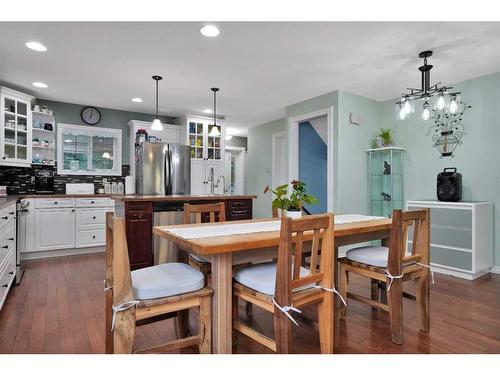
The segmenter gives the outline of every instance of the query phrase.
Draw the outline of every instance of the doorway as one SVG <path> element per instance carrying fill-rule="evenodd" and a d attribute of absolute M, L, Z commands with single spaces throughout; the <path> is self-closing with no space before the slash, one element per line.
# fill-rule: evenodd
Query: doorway
<path fill-rule="evenodd" d="M 225 180 L 225 192 L 234 195 L 245 195 L 245 177 L 246 151 L 245 147 L 225 146 L 225 170 L 224 174 Z"/>

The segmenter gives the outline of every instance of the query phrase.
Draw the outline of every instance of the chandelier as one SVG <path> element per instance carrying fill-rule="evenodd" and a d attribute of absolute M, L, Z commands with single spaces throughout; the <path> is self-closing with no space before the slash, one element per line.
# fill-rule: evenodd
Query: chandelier
<path fill-rule="evenodd" d="M 415 112 L 415 103 L 419 101 L 423 102 L 421 116 L 423 120 L 429 120 L 431 117 L 431 110 L 434 109 L 453 115 L 458 113 L 460 109 L 460 92 L 449 92 L 453 87 L 441 84 L 441 82 L 431 85 L 430 72 L 434 65 L 427 64 L 427 58 L 433 55 L 433 51 L 424 51 L 419 54 L 419 57 L 424 59 L 423 65 L 418 68 L 421 73 L 421 88 L 407 88 L 408 92 L 401 95 L 401 100 L 396 103 L 396 110 L 399 119 L 403 120 L 407 118 L 411 113 Z M 431 101 L 435 102 L 431 108 Z"/>

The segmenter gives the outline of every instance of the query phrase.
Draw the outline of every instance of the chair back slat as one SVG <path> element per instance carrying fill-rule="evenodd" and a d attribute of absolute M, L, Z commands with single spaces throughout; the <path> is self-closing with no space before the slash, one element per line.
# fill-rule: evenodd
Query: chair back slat
<path fill-rule="evenodd" d="M 224 201 L 220 203 L 206 204 L 194 204 L 184 203 L 184 224 L 191 224 L 191 215 L 194 214 L 196 224 L 202 223 L 203 214 L 209 214 L 209 222 L 216 222 L 216 213 L 220 223 L 225 221 L 225 206 Z"/>
<path fill-rule="evenodd" d="M 417 262 L 425 264 L 429 264 L 429 232 L 430 228 L 429 213 L 429 209 L 422 209 L 424 210 L 412 211 L 393 210 L 390 244 L 388 260 L 388 271 L 393 275 L 397 275 L 401 274 L 402 268 L 405 265 Z M 410 227 L 413 227 L 413 233 L 411 249 L 410 253 L 407 252 L 408 237 Z"/>
<path fill-rule="evenodd" d="M 295 248 L 295 252 L 293 266 L 293 272 L 292 279 L 298 279 L 300 275 L 300 269 L 302 260 L 303 238 L 303 232 L 298 232 L 296 236 Z"/>
<path fill-rule="evenodd" d="M 323 215 L 313 215 L 298 219 L 292 219 L 288 217 L 282 217 L 281 222 L 280 242 L 279 246 L 275 292 L 275 299 L 281 306 L 286 306 L 290 304 L 293 290 L 301 286 L 318 283 L 326 288 L 333 288 L 334 272 L 333 266 L 334 238 L 334 214 L 325 214 Z M 312 242 L 311 251 L 311 265 L 309 275 L 300 275 L 300 268 L 302 261 L 302 253 L 305 241 Z M 321 249 L 321 259 L 319 271 L 318 270 L 318 254 Z M 295 243 L 295 254 L 292 254 L 292 247 Z"/>

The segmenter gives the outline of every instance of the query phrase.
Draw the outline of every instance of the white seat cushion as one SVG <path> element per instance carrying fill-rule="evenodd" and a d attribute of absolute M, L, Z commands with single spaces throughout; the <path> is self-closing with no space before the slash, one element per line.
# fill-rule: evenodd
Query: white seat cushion
<path fill-rule="evenodd" d="M 276 269 L 277 265 L 273 262 L 257 264 L 242 268 L 235 272 L 233 278 L 239 283 L 251 289 L 267 295 L 274 295 L 276 279 Z M 303 276 L 309 275 L 310 271 L 302 266 L 300 269 L 300 275 Z M 310 284 L 298 288 L 293 291 L 298 291 L 308 289 L 314 286 L 316 284 Z"/>
<path fill-rule="evenodd" d="M 184 263 L 166 263 L 132 271 L 131 275 L 134 297 L 139 300 L 161 298 L 191 292 L 202 289 L 205 284 L 203 273 Z"/>
<path fill-rule="evenodd" d="M 370 265 L 377 267 L 386 268 L 388 260 L 388 253 L 389 249 L 387 247 L 377 246 L 366 246 L 362 247 L 356 248 L 351 249 L 346 252 L 346 256 L 349 260 Z"/>
<path fill-rule="evenodd" d="M 201 263 L 209 263 L 209 261 L 205 258 L 195 254 L 191 254 L 189 255 L 197 261 Z"/>

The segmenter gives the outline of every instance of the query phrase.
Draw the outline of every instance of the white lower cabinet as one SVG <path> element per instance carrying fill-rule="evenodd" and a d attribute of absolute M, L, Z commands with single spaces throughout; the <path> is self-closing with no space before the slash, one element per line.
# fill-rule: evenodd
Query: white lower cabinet
<path fill-rule="evenodd" d="M 45 209 L 36 209 L 35 214 L 35 246 L 38 251 L 74 248 L 75 246 L 75 208 L 49 208 Z"/>
<path fill-rule="evenodd" d="M 16 207 L 15 204 L 0 210 L 0 311 L 4 303 L 9 290 L 14 281 L 16 274 L 16 236 L 15 213 Z"/>
<path fill-rule="evenodd" d="M 214 182 L 212 183 L 216 184 L 218 179 L 224 174 L 223 168 L 223 164 L 219 161 L 213 161 L 191 160 L 191 195 L 205 195 L 211 193 L 211 184 L 209 180 L 211 168 L 214 172 L 213 174 Z M 223 194 L 223 182 L 221 181 L 217 188 L 214 188 L 214 194 Z"/>
<path fill-rule="evenodd" d="M 93 198 L 45 198 L 31 198 L 29 211 L 25 215 L 22 220 L 26 240 L 20 250 L 24 253 L 103 246 L 105 245 L 105 228 L 106 212 L 114 211 L 114 200 L 99 197 Z"/>

